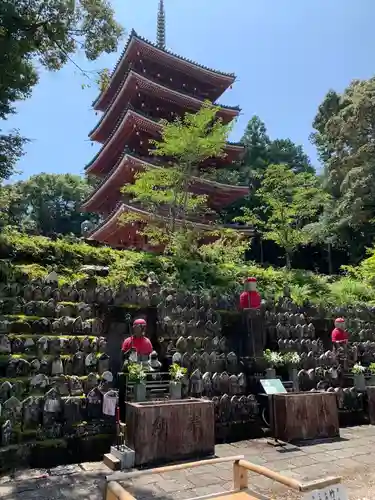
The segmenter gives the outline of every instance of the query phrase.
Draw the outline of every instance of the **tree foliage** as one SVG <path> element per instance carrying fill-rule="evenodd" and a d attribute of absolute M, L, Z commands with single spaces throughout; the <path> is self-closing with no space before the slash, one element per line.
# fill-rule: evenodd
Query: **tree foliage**
<path fill-rule="evenodd" d="M 57 70 L 67 63 L 78 49 L 83 51 L 89 60 L 95 60 L 104 52 L 112 52 L 116 50 L 118 41 L 122 33 L 122 27 L 115 21 L 113 10 L 108 0 L 3 0 L 0 5 L 0 119 L 5 119 L 15 111 L 14 104 L 18 101 L 29 97 L 33 88 L 38 82 L 38 63 L 50 70 Z M 11 134 L 0 136 L 0 157 L 2 161 L 0 167 L 10 172 L 14 165 L 14 157 L 19 157 L 25 140 L 18 137 L 16 149 L 14 146 L 15 136 Z M 4 178 L 0 169 L 0 181 Z"/>
<path fill-rule="evenodd" d="M 0 12 L 2 41 L 6 49 L 8 43 L 12 45 L 17 54 L 33 63 L 31 59 L 37 57 L 42 65 L 51 70 L 60 69 L 78 49 L 82 49 L 89 60 L 95 60 L 104 52 L 108 53 L 116 51 L 118 41 L 123 32 L 121 26 L 115 21 L 113 9 L 108 0 L 3 0 Z"/>
<path fill-rule="evenodd" d="M 259 203 L 258 211 L 251 211 L 244 206 L 242 218 L 237 216 L 237 220 L 257 226 L 258 230 L 263 233 L 263 238 L 272 240 L 285 250 L 287 267 L 291 267 L 291 257 L 299 245 L 307 243 L 311 238 L 310 234 L 303 229 L 319 212 L 326 201 L 326 195 L 320 185 L 316 176 L 308 173 L 295 173 L 285 165 L 269 165 L 263 175 L 260 187 L 256 193 Z"/>
<path fill-rule="evenodd" d="M 278 164 L 282 164 L 286 165 L 296 173 L 304 172 L 311 173 L 315 172 L 309 158 L 303 150 L 302 146 L 294 144 L 290 139 L 279 139 L 271 140 L 268 135 L 266 127 L 263 121 L 257 116 L 253 116 L 248 123 L 241 141 L 245 148 L 245 153 L 243 159 L 243 165 L 252 171 L 258 173 L 262 173 L 269 165 Z"/>
<path fill-rule="evenodd" d="M 263 171 L 269 163 L 269 149 L 271 141 L 267 133 L 266 127 L 263 121 L 257 116 L 253 116 L 249 121 L 242 137 L 241 142 L 245 148 L 245 153 L 243 157 L 243 165 L 257 171 Z"/>
<path fill-rule="evenodd" d="M 303 150 L 302 146 L 297 145 L 289 139 L 279 139 L 271 140 L 268 134 L 264 122 L 257 116 L 253 116 L 248 122 L 241 140 L 245 150 L 240 166 L 233 168 L 233 165 L 227 169 L 237 184 L 242 183 L 249 185 L 251 192 L 244 200 L 239 200 L 227 207 L 223 213 L 223 219 L 229 222 L 241 216 L 243 206 L 247 208 L 248 213 L 260 210 L 259 199 L 256 195 L 261 183 L 263 175 L 269 166 L 275 164 L 281 164 L 285 165 L 295 173 L 300 173 L 304 172 L 313 174 L 315 171 L 308 157 Z M 217 175 L 222 175 L 222 171 Z"/>
<path fill-rule="evenodd" d="M 166 247 L 166 251 L 181 254 L 185 252 L 195 253 L 198 246 L 198 241 L 202 236 L 201 232 L 189 221 L 189 217 L 209 213 L 206 195 L 197 195 L 191 192 L 191 185 L 199 174 L 199 167 L 201 163 L 209 158 L 225 156 L 224 150 L 230 130 L 230 125 L 224 125 L 217 115 L 218 108 L 207 101 L 200 110 L 194 114 L 186 113 L 183 118 L 170 122 L 162 120 L 162 128 L 161 139 L 150 141 L 151 147 L 149 154 L 164 158 L 165 166 L 152 168 L 140 173 L 136 176 L 135 183 L 124 187 L 122 192 L 132 195 L 135 202 L 140 202 L 148 212 L 148 216 L 129 214 L 125 214 L 122 218 L 122 223 L 138 222 L 142 227 L 139 231 L 146 236 L 151 244 L 161 244 Z"/>
<path fill-rule="evenodd" d="M 23 147 L 28 141 L 25 138 L 21 137 L 18 131 L 14 131 L 9 134 L 0 134 L 0 185 L 3 180 L 7 180 L 14 172 L 17 162 L 24 152 Z"/>
<path fill-rule="evenodd" d="M 9 223 L 43 235 L 49 235 L 53 233 L 62 234 L 72 233 L 77 235 L 81 235 L 81 223 L 88 218 L 88 214 L 82 214 L 79 207 L 92 189 L 85 180 L 79 176 L 68 174 L 46 174 L 42 173 L 31 177 L 27 180 L 19 182 L 6 188 L 11 191 L 13 199 L 9 207 Z"/>
<path fill-rule="evenodd" d="M 280 164 L 287 165 L 294 173 L 307 173 L 314 174 L 315 170 L 310 161 L 309 157 L 304 151 L 302 145 L 297 145 L 289 139 L 277 139 L 272 141 L 269 147 L 269 160 L 270 164 Z"/>
<path fill-rule="evenodd" d="M 353 256 L 357 253 L 355 247 L 362 252 L 363 247 L 371 242 L 375 234 L 375 227 L 373 223 L 375 213 L 375 77 L 364 81 L 354 80 L 341 95 L 333 91 L 328 92 L 318 111 L 313 124 L 315 131 L 312 135 L 312 141 L 316 146 L 321 160 L 324 166 L 324 177 L 325 187 L 332 197 L 332 205 L 325 217 L 333 231 L 341 241 L 348 242 Z"/>

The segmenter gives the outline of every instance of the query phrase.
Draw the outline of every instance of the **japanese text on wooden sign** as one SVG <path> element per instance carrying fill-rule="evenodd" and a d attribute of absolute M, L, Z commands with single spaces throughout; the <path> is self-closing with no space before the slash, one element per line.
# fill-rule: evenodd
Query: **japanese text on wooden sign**
<path fill-rule="evenodd" d="M 348 500 L 348 495 L 346 490 L 343 485 L 339 484 L 335 485 L 332 485 L 323 489 L 315 490 L 304 495 L 303 500 Z"/>

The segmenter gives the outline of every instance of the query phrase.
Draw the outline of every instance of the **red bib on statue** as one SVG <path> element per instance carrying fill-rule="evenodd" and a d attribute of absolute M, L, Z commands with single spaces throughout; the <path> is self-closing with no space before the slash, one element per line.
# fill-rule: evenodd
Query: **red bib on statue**
<path fill-rule="evenodd" d="M 147 337 L 132 337 L 134 336 L 126 338 L 122 346 L 122 351 L 125 352 L 129 351 L 131 349 L 135 349 L 138 354 L 143 355 L 149 355 L 154 350 L 150 341 Z"/>
<path fill-rule="evenodd" d="M 260 294 L 256 291 L 244 291 L 240 296 L 240 308 L 243 309 L 250 309 L 248 308 L 256 309 L 260 308 L 261 304 L 261 298 Z"/>
<path fill-rule="evenodd" d="M 339 328 L 335 328 L 332 332 L 331 336 L 332 340 L 332 342 L 339 342 L 348 341 L 349 337 L 348 333 L 346 331 Z"/>

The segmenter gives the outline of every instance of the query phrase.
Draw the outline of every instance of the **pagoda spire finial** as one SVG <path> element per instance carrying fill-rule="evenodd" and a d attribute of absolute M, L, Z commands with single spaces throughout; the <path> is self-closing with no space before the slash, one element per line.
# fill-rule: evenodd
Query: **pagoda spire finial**
<path fill-rule="evenodd" d="M 157 46 L 161 49 L 165 49 L 166 45 L 166 22 L 165 17 L 164 0 L 159 0 L 159 3 L 157 19 Z"/>

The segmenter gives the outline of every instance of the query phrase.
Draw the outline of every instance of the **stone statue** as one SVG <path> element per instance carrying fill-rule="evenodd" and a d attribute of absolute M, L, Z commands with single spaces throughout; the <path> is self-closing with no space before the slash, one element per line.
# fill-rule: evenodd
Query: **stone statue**
<path fill-rule="evenodd" d="M 246 324 L 247 336 L 242 336 L 239 351 L 239 356 L 261 357 L 264 347 L 264 338 L 262 326 L 262 322 L 260 313 L 261 303 L 262 302 L 261 297 L 257 289 L 257 281 L 255 277 L 249 277 L 245 279 L 244 287 L 244 291 L 240 296 L 240 308 L 243 312 L 243 320 Z"/>
<path fill-rule="evenodd" d="M 83 237 L 87 236 L 92 230 L 94 227 L 93 223 L 91 221 L 87 220 L 86 220 L 81 223 L 81 233 Z"/>
<path fill-rule="evenodd" d="M 144 319 L 136 319 L 133 323 L 133 334 L 129 337 L 124 340 L 122 347 L 122 351 L 127 358 L 132 354 L 136 352 L 138 359 L 134 361 L 148 361 L 148 357 L 153 351 L 153 347 L 151 341 L 145 336 L 147 324 Z"/>
<path fill-rule="evenodd" d="M 245 279 L 244 288 L 244 292 L 240 296 L 240 307 L 242 310 L 253 309 L 259 309 L 261 305 L 261 297 L 257 289 L 257 281 L 255 277 L 249 277 Z"/>
<path fill-rule="evenodd" d="M 334 346 L 338 347 L 342 345 L 346 345 L 347 344 L 349 339 L 349 335 L 346 330 L 345 318 L 340 317 L 335 319 L 334 324 L 335 327 L 332 332 L 331 335 L 332 342 Z"/>
<path fill-rule="evenodd" d="M 149 355 L 149 359 L 147 365 L 148 370 L 152 372 L 156 372 L 161 370 L 161 363 L 158 359 L 158 355 L 156 351 L 154 351 Z"/>

